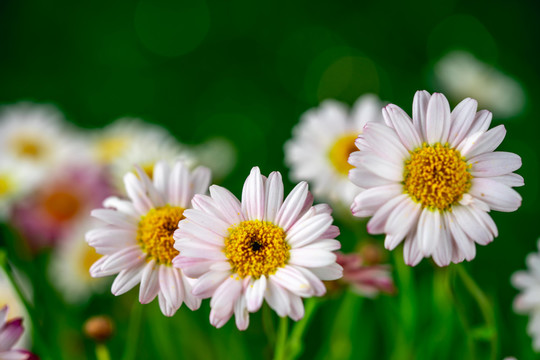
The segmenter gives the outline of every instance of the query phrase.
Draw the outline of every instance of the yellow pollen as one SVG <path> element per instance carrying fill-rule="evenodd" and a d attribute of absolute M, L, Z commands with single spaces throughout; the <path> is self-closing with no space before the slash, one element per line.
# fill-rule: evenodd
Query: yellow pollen
<path fill-rule="evenodd" d="M 147 256 L 148 261 L 155 259 L 158 264 L 171 265 L 173 259 L 180 253 L 173 247 L 174 243 L 173 235 L 178 226 L 179 221 L 184 218 L 183 213 L 184 209 L 180 207 L 175 207 L 166 205 L 158 208 L 152 208 L 146 215 L 142 216 L 138 225 L 137 236 L 137 241 Z"/>
<path fill-rule="evenodd" d="M 145 164 L 141 166 L 142 169 L 150 179 L 153 179 L 153 175 L 154 165 L 156 164 L 152 163 L 148 163 L 150 164 Z"/>
<path fill-rule="evenodd" d="M 113 161 L 117 157 L 121 155 L 124 150 L 127 146 L 128 140 L 122 137 L 111 137 L 99 141 L 96 146 L 97 157 L 99 161 L 105 163 L 109 163 Z"/>
<path fill-rule="evenodd" d="M 355 144 L 355 141 L 359 134 L 347 134 L 337 139 L 337 140 L 332 146 L 329 151 L 328 155 L 332 164 L 339 173 L 347 176 L 349 171 L 353 166 L 348 163 L 348 159 L 350 154 L 355 151 L 359 151 Z"/>
<path fill-rule="evenodd" d="M 43 146 L 38 139 L 33 138 L 29 136 L 20 136 L 22 137 L 14 138 L 12 144 L 16 153 L 20 156 L 25 158 L 38 159 L 43 156 L 44 150 L 45 150 Z"/>
<path fill-rule="evenodd" d="M 250 275 L 255 278 L 260 278 L 261 274 L 267 276 L 275 273 L 280 267 L 284 267 L 288 261 L 290 256 L 290 246 L 285 240 L 286 235 L 283 229 L 277 226 L 272 223 L 258 220 L 242 221 L 238 226 L 229 228 L 229 236 L 225 241 L 225 247 L 224 252 L 230 263 L 233 271 L 243 278 Z"/>
<path fill-rule="evenodd" d="M 430 146 L 424 143 L 423 146 L 411 151 L 411 158 L 405 162 L 404 179 L 404 189 L 405 193 L 409 194 L 413 200 L 431 209 L 448 210 L 454 204 L 460 201 L 464 193 L 468 191 L 471 185 L 472 174 L 468 171 L 471 167 L 461 155 L 459 151 L 438 143 Z"/>

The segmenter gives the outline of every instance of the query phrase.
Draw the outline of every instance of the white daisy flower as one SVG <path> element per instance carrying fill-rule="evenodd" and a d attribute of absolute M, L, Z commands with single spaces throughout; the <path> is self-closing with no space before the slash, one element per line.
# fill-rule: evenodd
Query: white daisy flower
<path fill-rule="evenodd" d="M 88 300 L 92 294 L 102 292 L 107 283 L 105 279 L 91 277 L 89 271 L 92 265 L 102 257 L 100 256 L 93 247 L 89 246 L 85 240 L 85 233 L 98 225 L 95 219 L 89 219 L 73 226 L 66 233 L 55 248 L 49 266 L 49 275 L 51 280 L 68 303 L 83 303 Z"/>
<path fill-rule="evenodd" d="M 358 99 L 350 113 L 344 104 L 331 100 L 327 100 L 321 104 L 319 108 L 311 109 L 304 113 L 299 123 L 293 130 L 293 138 L 285 144 L 286 163 L 291 169 L 290 176 L 293 181 L 307 180 L 312 184 L 314 195 L 335 204 L 339 204 L 348 206 L 359 192 L 359 189 L 348 181 L 348 172 L 352 167 L 348 162 L 349 154 L 357 150 L 354 144 L 355 139 L 361 134 L 366 123 L 373 121 L 382 122 L 381 110 L 382 104 L 375 95 L 364 95 Z"/>
<path fill-rule="evenodd" d="M 4 220 L 8 217 L 13 205 L 22 198 L 31 192 L 37 184 L 40 178 L 40 174 L 34 170 L 34 168 L 30 166 L 22 166 L 9 159 L 2 159 L 0 162 L 0 221 Z"/>
<path fill-rule="evenodd" d="M 360 217 L 372 217 L 368 223 L 368 232 L 372 234 L 386 233 L 385 248 L 392 250 L 405 239 L 404 248 L 405 263 L 415 266 L 423 257 L 431 256 L 439 266 L 473 259 L 476 253 L 475 244 L 486 245 L 498 234 L 496 225 L 488 214 L 490 210 L 508 212 L 515 211 L 521 204 L 521 197 L 512 187 L 523 185 L 523 178 L 513 172 L 521 167 L 521 158 L 512 153 L 494 151 L 504 138 L 506 131 L 502 124 L 488 131 L 492 116 L 490 112 L 484 110 L 477 112 L 477 102 L 469 98 L 463 100 L 451 113 L 447 99 L 441 94 L 430 94 L 425 91 L 420 91 L 415 94 L 412 121 L 405 112 L 395 105 L 388 105 L 382 111 L 387 125 L 376 123 L 368 123 L 356 144 L 361 151 L 351 154 L 350 163 L 357 168 L 350 171 L 350 180 L 364 190 L 355 199 L 351 208 L 354 215 Z"/>
<path fill-rule="evenodd" d="M 49 105 L 38 105 L 27 103 L 18 104 L 4 107 L 0 113 L 0 153 L 3 159 L 10 161 L 18 166 L 32 168 L 34 172 L 39 173 L 44 178 L 55 168 L 74 159 L 79 160 L 88 156 L 84 143 L 79 136 L 72 132 L 64 122 L 62 114 L 55 108 Z"/>
<path fill-rule="evenodd" d="M 138 119 L 124 118 L 116 121 L 105 129 L 94 138 L 94 155 L 99 162 L 110 166 L 113 182 L 119 189 L 123 189 L 123 176 L 128 172 L 136 172 L 134 167 L 136 163 L 152 180 L 154 165 L 161 160 L 166 160 L 171 164 L 178 160 L 194 165 L 188 153 L 173 136 L 165 129 L 157 125 L 146 123 Z"/>
<path fill-rule="evenodd" d="M 193 195 L 207 192 L 210 180 L 210 172 L 207 168 L 199 167 L 190 172 L 185 164 L 177 161 L 171 169 L 166 162 L 158 162 L 153 169 L 153 181 L 149 178 L 143 170 L 137 168 L 137 175 L 128 171 L 124 178 L 125 185 L 129 200 L 123 200 L 113 197 L 106 199 L 103 204 L 107 209 L 92 210 L 92 215 L 106 223 L 102 227 L 89 231 L 86 236 L 89 245 L 95 248 L 98 253 L 104 255 L 90 268 L 90 274 L 95 277 L 99 277 L 118 274 L 112 285 L 112 294 L 117 295 L 123 294 L 140 282 L 139 301 L 144 304 L 151 302 L 157 295 L 163 315 L 172 316 L 184 301 L 191 310 L 197 309 L 202 301 L 191 294 L 191 280 L 186 278 L 180 269 L 172 267 L 172 260 L 179 253 L 173 246 L 173 234 L 177 227 L 179 221 L 183 219 L 185 210 L 190 207 Z"/>
<path fill-rule="evenodd" d="M 540 353 L 540 253 L 536 252 L 528 255 L 526 259 L 528 271 L 519 271 L 513 274 L 511 281 L 514 286 L 522 292 L 515 298 L 513 306 L 517 313 L 530 315 L 530 319 L 528 324 L 527 331 L 533 340 L 533 348 Z M 540 251 L 540 238 L 537 245 Z"/>
<path fill-rule="evenodd" d="M 525 103 L 525 94 L 522 88 L 518 82 L 512 78 L 502 73 L 495 68 L 476 59 L 472 54 L 461 51 L 456 51 L 448 54 L 441 58 L 434 68 L 436 78 L 441 87 L 454 99 L 461 99 L 465 97 L 472 97 L 478 100 L 480 105 L 492 109 L 496 117 L 505 118 L 511 117 L 518 114 L 523 110 Z"/>
<path fill-rule="evenodd" d="M 321 280 L 334 280 L 342 277 L 342 268 L 336 262 L 336 255 L 332 252 L 340 248 L 340 242 L 334 239 L 339 233 L 338 227 L 332 225 L 331 208 L 325 204 L 312 206 L 313 198 L 305 181 L 298 184 L 283 202 L 283 182 L 279 172 L 272 172 L 268 178 L 261 175 L 258 167 L 254 167 L 244 185 L 241 203 L 234 195 L 224 188 L 214 185 L 210 187 L 210 196 L 196 195 L 192 200 L 193 208 L 184 212 L 186 219 L 179 224 L 179 229 L 174 233 L 175 247 L 180 253 L 173 261 L 173 265 L 182 269 L 187 276 L 198 278 L 191 292 L 196 296 L 204 298 L 212 297 L 210 319 L 211 324 L 220 328 L 235 314 L 236 324 L 241 331 L 249 326 L 249 312 L 256 312 L 261 306 L 264 299 L 281 317 L 288 316 L 295 320 L 302 318 L 304 313 L 302 297 L 321 296 L 327 291 Z"/>

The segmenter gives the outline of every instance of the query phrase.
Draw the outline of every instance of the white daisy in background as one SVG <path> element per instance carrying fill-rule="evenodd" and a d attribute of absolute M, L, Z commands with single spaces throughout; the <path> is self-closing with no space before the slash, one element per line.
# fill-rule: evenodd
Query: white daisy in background
<path fill-rule="evenodd" d="M 107 284 L 107 280 L 90 276 L 90 267 L 101 257 L 93 247 L 89 246 L 85 239 L 85 233 L 91 229 L 96 227 L 97 221 L 93 219 L 87 219 L 87 220 L 75 225 L 60 239 L 59 244 L 54 250 L 49 266 L 49 276 L 52 282 L 68 303 L 85 303 L 94 293 L 101 293 Z"/>
<path fill-rule="evenodd" d="M 124 118 L 116 121 L 94 137 L 94 155 L 98 162 L 109 166 L 113 181 L 119 191 L 123 192 L 123 177 L 128 172 L 135 172 L 135 163 L 151 178 L 155 164 L 161 160 L 166 160 L 171 164 L 178 159 L 193 165 L 191 158 L 187 153 L 187 149 L 180 144 L 167 130 L 157 125 L 146 123 L 138 119 Z"/>
<path fill-rule="evenodd" d="M 530 315 L 530 319 L 528 324 L 527 331 L 533 340 L 533 348 L 540 353 L 540 253 L 536 252 L 528 255 L 526 259 L 528 271 L 519 271 L 513 274 L 511 281 L 514 286 L 522 292 L 514 299 L 514 309 L 517 313 Z M 540 251 L 540 238 L 537 245 Z"/>
<path fill-rule="evenodd" d="M 10 161 L 20 167 L 30 167 L 44 178 L 60 165 L 72 159 L 77 159 L 77 161 L 88 156 L 85 144 L 80 136 L 71 129 L 64 121 L 63 116 L 57 109 L 50 105 L 39 105 L 28 103 L 20 103 L 15 105 L 5 106 L 0 112 L 0 152 L 3 160 Z"/>
<path fill-rule="evenodd" d="M 386 124 L 368 123 L 356 143 L 360 151 L 352 153 L 349 162 L 357 168 L 350 171 L 350 180 L 364 190 L 355 198 L 351 208 L 354 216 L 361 217 L 372 216 L 367 226 L 369 234 L 386 234 L 385 247 L 391 251 L 404 240 L 404 258 L 406 263 L 414 266 L 424 257 L 432 256 L 435 262 L 441 266 L 473 259 L 476 253 L 475 244 L 486 245 L 498 234 L 496 225 L 487 212 L 491 210 L 507 212 L 515 211 L 521 204 L 521 197 L 512 187 L 524 185 L 523 178 L 513 172 L 521 167 L 521 158 L 513 153 L 494 151 L 502 141 L 506 133 L 504 126 L 500 125 L 488 131 L 492 115 L 488 110 L 477 111 L 477 102 L 469 98 L 463 100 L 451 113 L 447 99 L 441 94 L 430 94 L 425 91 L 418 91 L 414 97 L 412 121 L 401 108 L 391 104 L 382 109 Z"/>
<path fill-rule="evenodd" d="M 462 51 L 455 51 L 446 55 L 438 61 L 434 68 L 435 76 L 437 81 L 444 90 L 454 99 L 461 99 L 465 97 L 472 97 L 478 100 L 480 106 L 491 108 L 494 113 L 496 118 L 508 118 L 517 115 L 523 110 L 525 103 L 525 94 L 522 88 L 518 82 L 512 78 L 502 73 L 495 68 L 476 59 L 472 54 Z"/>
<path fill-rule="evenodd" d="M 14 204 L 33 190 L 37 184 L 41 175 L 30 166 L 22 166 L 10 159 L 0 159 L 0 221 L 5 220 L 9 215 Z"/>
<path fill-rule="evenodd" d="M 332 252 L 340 248 L 340 242 L 334 239 L 339 233 L 338 227 L 332 225 L 331 208 L 325 204 L 312 206 L 313 198 L 305 181 L 298 184 L 283 202 L 283 182 L 279 172 L 272 172 L 268 178 L 261 175 L 258 167 L 254 167 L 244 185 L 241 203 L 234 195 L 224 188 L 214 185 L 210 187 L 210 196 L 196 195 L 192 200 L 193 208 L 184 212 L 185 219 L 174 234 L 175 246 L 179 253 L 172 263 L 188 276 L 198 278 L 192 292 L 196 297 L 211 298 L 210 323 L 220 329 L 234 313 L 237 327 L 244 331 L 249 325 L 249 312 L 256 312 L 261 306 L 264 299 L 281 317 L 288 316 L 297 321 L 305 315 L 301 297 L 321 296 L 327 291 L 321 280 L 334 280 L 342 277 L 342 268 L 336 262 L 336 255 Z"/>
<path fill-rule="evenodd" d="M 7 275 L 1 267 L 0 270 L 0 308 L 7 306 L 10 310 L 4 314 L 4 320 L 7 319 L 22 318 L 27 331 L 23 334 L 13 346 L 16 348 L 30 349 L 31 345 L 31 331 L 29 330 L 31 327 L 31 320 L 25 308 L 16 291 L 13 287 Z M 19 281 L 20 285 L 28 292 L 28 281 L 23 282 Z"/>
<path fill-rule="evenodd" d="M 202 301 L 191 294 L 191 280 L 186 278 L 180 269 L 172 267 L 172 260 L 179 253 L 174 247 L 173 233 L 177 228 L 178 222 L 184 218 L 184 212 L 190 207 L 193 195 L 207 192 L 210 180 L 210 170 L 201 166 L 190 172 L 185 164 L 177 161 L 171 169 L 166 162 L 158 162 L 153 169 L 153 180 L 149 178 L 143 170 L 137 167 L 137 175 L 129 172 L 123 177 L 129 201 L 113 197 L 104 200 L 105 209 L 92 210 L 92 216 L 102 221 L 104 225 L 87 233 L 86 238 L 90 246 L 94 247 L 98 253 L 104 255 L 90 268 L 90 274 L 95 277 L 100 277 L 118 274 L 112 285 L 112 294 L 117 295 L 123 294 L 140 283 L 139 299 L 142 304 L 150 303 L 157 295 L 163 315 L 172 316 L 184 301 L 190 309 L 196 310 Z"/>
<path fill-rule="evenodd" d="M 237 158 L 237 151 L 233 143 L 225 138 L 215 137 L 209 139 L 198 145 L 190 147 L 189 152 L 191 154 L 198 164 L 205 166 L 211 169 L 213 178 L 216 180 L 224 179 L 232 171 L 236 164 Z"/>
<path fill-rule="evenodd" d="M 293 181 L 307 180 L 312 184 L 314 195 L 335 204 L 348 206 L 360 190 L 348 181 L 348 172 L 352 167 L 348 162 L 350 153 L 357 150 L 354 143 L 355 139 L 361 134 L 366 123 L 373 121 L 382 122 L 381 110 L 382 104 L 375 95 L 364 95 L 357 100 L 351 112 L 347 109 L 345 105 L 333 100 L 326 100 L 317 108 L 309 110 L 302 115 L 300 122 L 293 130 L 293 138 L 285 144 L 286 163 L 291 169 L 290 176 Z"/>

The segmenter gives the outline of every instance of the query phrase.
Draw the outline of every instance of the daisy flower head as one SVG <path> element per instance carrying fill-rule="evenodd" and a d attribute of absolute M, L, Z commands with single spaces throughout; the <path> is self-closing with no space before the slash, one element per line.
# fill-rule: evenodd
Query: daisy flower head
<path fill-rule="evenodd" d="M 40 175 L 32 166 L 21 166 L 11 159 L 2 159 L 0 162 L 0 221 L 7 219 L 14 205 L 32 191 L 36 186 L 40 179 Z"/>
<path fill-rule="evenodd" d="M 198 278 L 192 291 L 195 296 L 211 299 L 210 323 L 220 329 L 235 314 L 236 326 L 243 331 L 249 326 L 249 312 L 256 312 L 265 300 L 281 317 L 288 316 L 297 321 L 303 317 L 304 309 L 301 297 L 323 296 L 326 290 L 321 280 L 334 280 L 342 277 L 342 268 L 336 262 L 334 251 L 340 248 L 340 242 L 334 239 L 339 233 L 338 228 L 332 224 L 331 208 L 325 204 L 312 206 L 313 198 L 305 182 L 299 183 L 283 201 L 283 182 L 279 172 L 272 172 L 268 178 L 262 176 L 258 167 L 254 167 L 244 184 L 241 203 L 234 195 L 224 188 L 214 185 L 210 187 L 210 196 L 196 195 L 193 199 L 193 208 L 184 212 L 186 219 L 179 224 L 179 229 L 174 233 L 175 247 L 180 253 L 173 261 L 174 266 L 181 268 L 187 276 Z"/>
<path fill-rule="evenodd" d="M 162 313 L 167 316 L 172 316 L 184 301 L 191 310 L 198 309 L 202 301 L 191 294 L 191 279 L 186 278 L 182 270 L 172 266 L 172 260 L 179 253 L 174 247 L 173 233 L 177 228 L 179 221 L 183 219 L 185 210 L 190 208 L 193 195 L 206 193 L 210 180 L 210 170 L 201 166 L 192 171 L 183 163 L 179 161 L 170 168 L 166 162 L 158 162 L 153 169 L 153 180 L 150 179 L 144 170 L 137 168 L 137 175 L 129 171 L 124 177 L 125 187 L 129 199 L 125 200 L 114 197 L 107 198 L 103 204 L 105 209 L 92 210 L 92 215 L 104 224 L 86 233 L 86 240 L 102 257 L 91 266 L 90 273 L 94 278 L 118 274 L 112 285 L 112 294 L 121 295 L 140 283 L 139 300 L 142 304 L 150 303 L 157 295 Z"/>
<path fill-rule="evenodd" d="M 540 264 L 540 253 L 536 252 L 528 255 L 526 259 L 528 270 L 515 272 L 511 279 L 512 285 L 521 291 L 516 297 L 513 304 L 514 309 L 517 313 L 530 315 L 530 320 L 527 329 L 528 334 L 533 338 L 533 348 L 540 353 Z M 537 244 L 540 251 L 540 238 Z"/>
<path fill-rule="evenodd" d="M 9 320 L 7 319 L 8 313 L 8 307 L 7 305 L 0 308 L 0 359 L 4 360 L 24 360 L 37 359 L 37 357 L 28 351 L 19 349 L 12 349 L 16 344 L 24 333 L 24 329 L 22 323 L 22 318 L 16 318 Z"/>
<path fill-rule="evenodd" d="M 476 253 L 475 244 L 486 245 L 498 235 L 497 228 L 488 211 L 493 210 L 508 212 L 516 211 L 521 204 L 521 197 L 512 187 L 524 185 L 523 178 L 513 172 L 521 167 L 521 158 L 513 153 L 494 151 L 504 139 L 506 131 L 502 124 L 488 131 L 492 116 L 490 112 L 485 110 L 477 111 L 477 101 L 466 98 L 451 111 L 447 99 L 441 94 L 418 91 L 414 99 L 412 120 L 402 109 L 392 104 L 382 109 L 386 124 L 372 123 L 367 124 L 362 135 L 357 139 L 356 144 L 360 151 L 352 153 L 349 161 L 356 168 L 350 171 L 350 180 L 363 189 L 351 206 L 352 214 L 358 217 L 372 217 L 368 223 L 368 232 L 372 234 L 386 233 L 385 247 L 391 251 L 404 240 L 404 258 L 406 263 L 414 267 L 422 258 L 431 256 L 437 265 L 441 266 L 473 259 Z"/>
<path fill-rule="evenodd" d="M 50 105 L 39 105 L 28 103 L 21 103 L 4 107 L 0 111 L 0 153 L 3 159 L 9 160 L 18 166 L 24 166 L 33 168 L 35 172 L 39 172 L 44 179 L 54 169 L 72 159 L 79 159 L 88 155 L 83 142 L 78 135 L 68 127 L 64 120 L 63 115 L 54 107 Z"/>
<path fill-rule="evenodd" d="M 350 153 L 358 150 L 355 146 L 355 139 L 361 134 L 366 123 L 371 122 L 382 122 L 381 110 L 382 105 L 379 99 L 374 95 L 368 94 L 359 98 L 350 112 L 345 105 L 333 100 L 327 100 L 315 109 L 311 109 L 304 113 L 299 123 L 293 130 L 293 138 L 285 144 L 286 163 L 291 169 L 290 177 L 294 181 L 308 180 L 312 184 L 314 195 L 322 198 L 334 204 L 349 205 L 360 190 L 348 181 L 348 173 L 352 167 L 348 162 Z"/>

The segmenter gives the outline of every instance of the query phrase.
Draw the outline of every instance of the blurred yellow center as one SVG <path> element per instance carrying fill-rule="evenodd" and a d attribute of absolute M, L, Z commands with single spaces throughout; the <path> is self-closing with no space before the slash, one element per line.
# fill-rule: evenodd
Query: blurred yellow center
<path fill-rule="evenodd" d="M 255 278 L 259 278 L 262 275 L 270 275 L 275 273 L 278 268 L 285 266 L 290 256 L 290 246 L 285 240 L 286 235 L 283 229 L 277 226 L 272 223 L 258 220 L 242 221 L 238 226 L 229 229 L 229 236 L 225 241 L 225 247 L 224 252 L 230 263 L 233 271 L 243 278 L 250 275 Z"/>
<path fill-rule="evenodd" d="M 87 275 L 88 278 L 92 278 L 93 279 L 90 275 L 89 271 L 91 266 L 97 261 L 101 258 L 101 255 L 96 252 L 94 248 L 88 245 L 85 245 L 84 249 L 84 253 L 82 257 L 81 265 L 83 274 Z"/>
<path fill-rule="evenodd" d="M 180 207 L 175 207 L 168 205 L 158 208 L 152 208 L 146 215 L 142 216 L 138 225 L 137 236 L 137 241 L 147 256 L 147 260 L 155 259 L 158 264 L 171 265 L 173 258 L 180 253 L 173 247 L 174 243 L 173 235 L 178 226 L 179 221 L 184 218 L 183 213 L 184 209 Z"/>
<path fill-rule="evenodd" d="M 11 180 L 7 174 L 0 174 L 0 197 L 6 194 L 7 194 L 13 189 L 14 185 Z"/>
<path fill-rule="evenodd" d="M 22 136 L 20 137 L 14 138 L 12 144 L 15 151 L 20 157 L 26 158 L 30 158 L 36 160 L 43 156 L 45 150 L 43 146 L 38 139 L 28 136 Z"/>
<path fill-rule="evenodd" d="M 109 138 L 103 139 L 97 143 L 96 148 L 98 160 L 105 163 L 109 163 L 113 161 L 116 157 L 120 156 L 127 145 L 127 139 L 120 137 L 113 137 Z"/>
<path fill-rule="evenodd" d="M 355 141 L 359 134 L 347 134 L 337 139 L 330 149 L 328 155 L 332 164 L 339 173 L 347 176 L 349 171 L 353 166 L 348 163 L 349 155 L 353 152 L 358 150 L 355 144 Z"/>
<path fill-rule="evenodd" d="M 471 185 L 472 176 L 468 170 L 471 166 L 469 166 L 458 150 L 450 148 L 446 145 L 436 144 L 431 146 L 424 143 L 423 146 L 411 152 L 411 158 L 405 162 L 404 181 L 404 191 L 410 195 L 413 200 L 420 203 L 425 207 L 442 210 L 446 210 L 452 205 L 460 201 L 464 193 L 468 191 Z"/>

